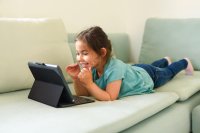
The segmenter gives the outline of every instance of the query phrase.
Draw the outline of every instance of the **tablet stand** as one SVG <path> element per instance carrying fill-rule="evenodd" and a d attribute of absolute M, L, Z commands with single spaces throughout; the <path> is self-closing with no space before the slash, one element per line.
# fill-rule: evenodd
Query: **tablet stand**
<path fill-rule="evenodd" d="M 35 80 L 31 90 L 28 97 L 29 98 L 39 102 L 41 102 L 48 105 L 55 107 L 58 107 L 59 101 L 63 91 L 64 87 L 64 86 L 54 84 L 41 81 L 39 81 Z"/>

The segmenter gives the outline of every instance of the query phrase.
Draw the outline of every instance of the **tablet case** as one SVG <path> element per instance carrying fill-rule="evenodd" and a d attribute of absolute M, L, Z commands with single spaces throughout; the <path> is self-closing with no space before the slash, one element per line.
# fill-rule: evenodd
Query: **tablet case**
<path fill-rule="evenodd" d="M 38 101 L 43 103 L 54 107 L 58 107 L 61 96 L 63 92 L 64 86 L 53 84 L 48 83 L 40 81 L 35 81 L 33 84 L 32 88 L 29 94 L 28 98 Z"/>
<path fill-rule="evenodd" d="M 35 79 L 33 85 L 29 94 L 28 97 L 29 98 L 36 101 L 41 102 L 48 105 L 55 107 L 59 107 L 59 103 L 63 103 L 64 102 L 69 103 L 73 103 L 73 98 L 64 96 L 62 95 L 66 95 L 68 94 L 65 93 L 69 93 L 71 92 L 67 92 L 68 88 L 64 88 L 68 86 L 64 84 L 62 75 L 59 74 L 59 71 L 61 71 L 59 67 L 57 68 L 48 68 L 48 70 L 46 66 L 43 62 L 43 64 L 40 63 L 40 64 L 29 62 L 28 65 Z M 68 95 L 69 97 L 70 96 L 72 95 Z"/>

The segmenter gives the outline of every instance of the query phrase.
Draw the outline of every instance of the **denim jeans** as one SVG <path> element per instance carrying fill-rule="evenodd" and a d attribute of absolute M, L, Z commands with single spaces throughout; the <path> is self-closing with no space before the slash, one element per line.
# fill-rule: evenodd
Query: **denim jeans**
<path fill-rule="evenodd" d="M 159 60 L 158 60 L 154 62 L 151 64 L 136 64 L 132 66 L 135 66 L 140 67 L 144 69 L 145 69 L 152 79 L 154 83 L 154 88 L 160 87 L 161 86 L 168 82 L 170 80 L 178 73 L 186 68 L 188 63 L 185 59 L 180 60 L 176 62 L 171 63 L 173 64 L 168 65 L 168 61 L 164 58 Z"/>

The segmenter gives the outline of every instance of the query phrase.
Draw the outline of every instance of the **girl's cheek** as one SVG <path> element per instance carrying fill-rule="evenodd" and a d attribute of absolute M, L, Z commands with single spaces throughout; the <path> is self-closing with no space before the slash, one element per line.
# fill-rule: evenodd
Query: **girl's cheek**
<path fill-rule="evenodd" d="M 85 61 L 91 65 L 93 64 L 94 60 L 91 58 L 85 58 Z"/>
<path fill-rule="evenodd" d="M 94 60 L 91 64 L 91 67 L 94 67 L 95 66 L 95 62 Z"/>
<path fill-rule="evenodd" d="M 91 62 L 92 67 L 97 65 L 98 63 L 99 65 L 99 61 L 98 58 L 94 58 Z"/>

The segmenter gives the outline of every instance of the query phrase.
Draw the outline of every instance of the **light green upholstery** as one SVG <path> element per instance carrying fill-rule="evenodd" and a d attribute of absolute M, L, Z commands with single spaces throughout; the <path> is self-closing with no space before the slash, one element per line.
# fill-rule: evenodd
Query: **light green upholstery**
<path fill-rule="evenodd" d="M 200 128 L 199 123 L 200 125 L 200 105 L 199 105 L 193 109 L 192 114 L 192 129 L 193 133 L 199 133 L 200 132 Z"/>
<path fill-rule="evenodd" d="M 50 19 L 42 18 L 38 19 L 20 18 L 0 18 L 0 39 L 1 43 L 0 56 L 0 93 L 18 90 L 24 89 L 31 88 L 33 81 L 33 77 L 28 67 L 28 61 L 32 61 L 41 62 L 52 64 L 58 64 L 64 72 L 65 70 L 65 66 L 69 64 L 73 63 L 73 61 L 70 49 L 67 43 L 67 33 L 65 32 L 65 28 L 63 22 L 59 19 Z M 65 76 L 68 81 L 71 79 L 64 73 Z"/>
<path fill-rule="evenodd" d="M 64 69 L 66 65 L 71 64 L 75 58 L 75 50 L 74 45 L 75 33 L 67 34 L 62 20 L 58 19 L 7 19 L 0 22 L 0 40 L 2 45 L 0 52 L 0 92 L 11 91 L 14 92 L 4 93 L 0 93 L 0 112 L 1 116 L 0 125 L 0 132 L 5 133 L 19 132 L 22 133 L 53 133 L 57 132 L 62 133 L 92 132 L 99 133 L 123 132 L 140 133 L 188 133 L 190 132 L 191 119 L 190 118 L 192 108 L 200 104 L 200 92 L 194 95 L 199 89 L 199 82 L 200 72 L 195 72 L 195 76 L 187 77 L 181 72 L 173 82 L 171 82 L 163 88 L 159 88 L 160 92 L 156 92 L 151 94 L 132 96 L 113 101 L 97 101 L 89 104 L 85 104 L 77 106 L 62 108 L 55 108 L 27 98 L 30 90 L 13 91 L 28 87 L 33 83 L 33 79 L 27 65 L 27 61 L 32 60 L 39 60 L 43 62 L 58 64 Z M 125 62 L 130 62 L 130 47 L 128 35 L 124 33 L 109 33 L 109 38 L 112 42 L 115 56 Z M 140 60 L 148 62 L 148 59 L 158 58 L 162 53 L 157 48 L 158 46 L 153 43 L 145 44 L 152 41 L 153 35 L 147 39 L 147 33 L 153 29 L 146 26 L 143 45 Z M 73 84 L 69 83 L 69 87 L 74 93 Z M 164 45 L 167 40 L 163 39 L 162 45 L 168 48 L 168 45 Z M 176 53 L 172 53 L 176 59 L 179 55 Z M 198 58 L 191 58 L 195 61 Z M 152 21 L 158 23 L 153 18 Z M 148 25 L 150 20 L 146 21 Z M 73 56 L 71 54 L 70 48 L 71 48 Z M 158 28 L 163 26 L 158 25 Z M 181 41 L 176 40 L 175 42 Z M 187 83 L 182 84 L 181 82 Z"/>
<path fill-rule="evenodd" d="M 113 50 L 113 55 L 125 62 L 127 63 L 130 62 L 130 44 L 128 34 L 124 33 L 108 33 L 108 37 L 111 41 Z M 76 56 L 75 45 L 74 46 L 76 35 L 78 34 L 74 33 L 69 33 L 68 36 L 68 42 L 70 46 L 72 53 L 74 61 L 76 60 Z"/>
<path fill-rule="evenodd" d="M 156 92 L 175 92 L 179 97 L 179 101 L 184 101 L 186 100 L 196 93 L 200 90 L 200 71 L 195 71 L 193 75 L 194 76 L 186 76 L 184 71 L 181 72 L 174 77 L 173 80 L 172 80 L 163 86 L 160 86 L 162 87 L 156 89 Z"/>
<path fill-rule="evenodd" d="M 200 91 L 200 59 L 199 61 L 200 53 L 199 51 L 200 47 L 200 19 L 167 19 L 155 18 L 151 18 L 146 21 L 145 29 L 144 32 L 142 45 L 139 58 L 139 63 L 144 63 L 149 64 L 156 60 L 166 56 L 170 56 L 174 62 L 175 61 L 181 59 L 188 56 L 191 60 L 194 67 L 196 71 L 195 71 L 193 76 L 186 76 L 183 71 L 180 73 L 173 79 L 165 85 L 159 88 L 157 88 L 156 92 L 175 92 L 179 97 L 179 102 L 175 105 L 180 104 L 184 104 L 190 103 L 188 107 L 184 109 L 181 109 L 181 113 L 188 110 L 187 115 L 188 118 L 181 122 L 192 121 L 192 127 L 193 127 L 193 132 L 196 133 L 200 131 L 199 125 L 200 107 L 194 108 L 192 115 L 192 120 L 191 119 L 191 110 L 200 102 L 199 99 L 195 102 L 191 102 L 189 101 L 195 97 L 200 97 L 195 94 Z M 179 133 L 188 132 L 192 132 L 186 130 L 186 126 L 188 127 L 188 123 L 184 128 L 177 128 L 180 129 L 184 129 L 184 130 Z M 178 126 L 174 126 L 174 129 L 177 127 Z"/>
<path fill-rule="evenodd" d="M 54 108 L 38 102 L 28 99 L 27 96 L 29 92 L 27 89 L 26 91 L 22 91 L 0 94 L 0 112 L 1 116 L 0 125 L 0 129 L 1 133 L 117 133 L 129 127 L 166 108 L 175 102 L 179 98 L 176 94 L 168 92 L 164 93 L 156 93 L 144 95 L 139 95 L 132 97 L 127 97 L 120 100 L 112 101 L 97 101 L 89 104 L 85 104 L 71 107 L 61 108 Z"/>
<path fill-rule="evenodd" d="M 200 48 L 200 19 L 167 19 L 151 18 L 147 20 L 144 33 L 143 40 L 140 57 L 139 58 L 139 62 L 142 63 L 150 63 L 155 60 L 166 56 L 171 56 L 173 60 L 176 60 L 181 59 L 185 57 L 189 57 L 191 60 L 193 64 L 195 69 L 200 69 L 200 58 L 199 60 L 200 54 L 199 50 Z"/>

